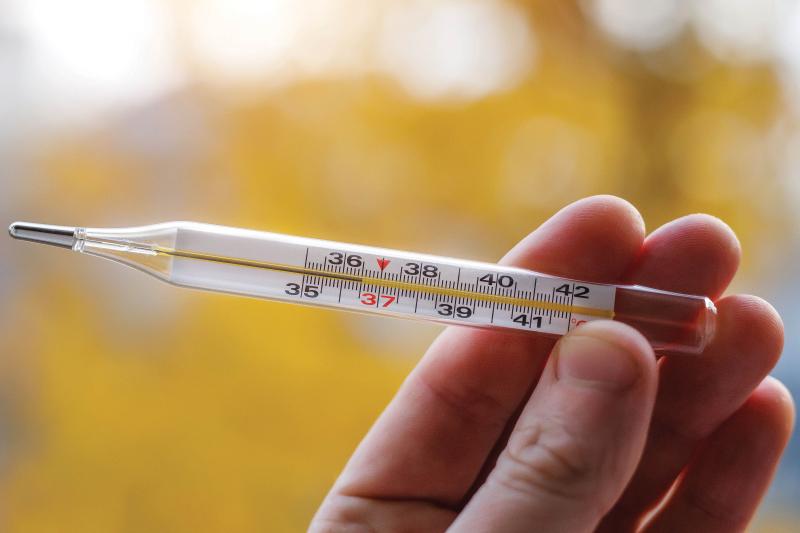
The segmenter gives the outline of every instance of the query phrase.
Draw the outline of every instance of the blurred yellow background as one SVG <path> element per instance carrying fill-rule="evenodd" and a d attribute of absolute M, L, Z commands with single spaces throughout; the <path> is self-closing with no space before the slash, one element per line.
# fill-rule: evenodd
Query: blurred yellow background
<path fill-rule="evenodd" d="M 777 374 L 800 396 L 797 329 L 800 324 L 800 214 L 800 2 L 792 1 L 586 0 L 582 1 L 422 0 L 8 0 L 0 5 L 0 213 L 8 223 L 16 219 L 85 226 L 121 226 L 185 219 L 492 261 L 564 204 L 595 192 L 618 194 L 640 207 L 650 230 L 676 216 L 702 210 L 725 219 L 742 239 L 745 261 L 732 289 L 766 296 L 783 312 L 788 344 Z M 429 325 L 176 289 L 108 263 L 0 238 L 0 529 L 10 532 L 301 531 L 355 446 L 439 329 Z M 755 527 L 759 531 L 789 531 L 800 517 L 800 448 L 795 438 Z"/>

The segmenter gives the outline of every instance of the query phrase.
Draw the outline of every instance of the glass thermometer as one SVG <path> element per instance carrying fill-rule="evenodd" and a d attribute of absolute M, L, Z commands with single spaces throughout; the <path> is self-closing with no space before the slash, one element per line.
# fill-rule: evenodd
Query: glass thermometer
<path fill-rule="evenodd" d="M 499 328 L 559 336 L 591 320 L 610 319 L 626 323 L 638 329 L 657 350 L 693 354 L 701 353 L 714 334 L 716 311 L 711 300 L 703 296 L 680 294 L 639 286 L 592 283 L 557 277 L 520 268 L 365 246 L 191 222 L 173 222 L 137 227 L 108 229 L 72 227 L 16 222 L 8 228 L 13 238 L 64 247 L 131 266 L 172 284 L 283 301 L 484 328 Z"/>

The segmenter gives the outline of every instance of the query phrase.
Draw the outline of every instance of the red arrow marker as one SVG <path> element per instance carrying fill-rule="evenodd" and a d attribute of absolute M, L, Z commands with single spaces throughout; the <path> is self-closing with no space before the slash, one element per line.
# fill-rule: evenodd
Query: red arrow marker
<path fill-rule="evenodd" d="M 387 266 L 388 266 L 391 261 L 384 258 L 378 258 L 377 261 L 379 267 L 382 272 Z"/>

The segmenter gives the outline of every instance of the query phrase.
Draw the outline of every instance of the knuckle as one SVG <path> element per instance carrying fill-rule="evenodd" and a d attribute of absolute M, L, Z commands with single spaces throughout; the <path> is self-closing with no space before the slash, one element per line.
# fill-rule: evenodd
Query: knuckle
<path fill-rule="evenodd" d="M 361 498 L 335 494 L 331 494 L 325 501 L 310 524 L 308 529 L 309 533 L 376 533 L 377 529 L 370 523 L 370 506 L 368 501 Z"/>
<path fill-rule="evenodd" d="M 377 533 L 374 529 L 368 526 L 364 526 L 359 524 L 354 524 L 336 519 L 324 518 L 317 519 L 314 519 L 309 526 L 308 533 Z"/>
<path fill-rule="evenodd" d="M 727 500 L 716 498 L 712 495 L 699 491 L 695 491 L 684 496 L 685 504 L 692 509 L 706 518 L 709 523 L 718 525 L 721 531 L 740 531 L 745 529 L 749 519 L 749 513 L 741 509 L 740 506 L 733 505 Z"/>
<path fill-rule="evenodd" d="M 432 500 L 395 498 L 390 496 L 386 497 L 373 497 L 353 495 L 337 491 L 329 494 L 313 519 L 308 529 L 309 533 L 413 533 L 424 531 L 433 533 L 445 530 L 455 520 L 455 512 Z"/>
<path fill-rule="evenodd" d="M 495 472 L 495 481 L 514 491 L 530 495 L 549 495 L 564 499 L 582 499 L 592 493 L 596 472 L 587 446 L 566 432 L 561 424 L 544 421 L 540 421 L 533 425 L 515 430 L 511 437 Z"/>
<path fill-rule="evenodd" d="M 507 409 L 499 399 L 476 386 L 469 386 L 463 383 L 458 387 L 453 387 L 449 381 L 435 381 L 419 375 L 418 380 L 424 387 L 438 402 L 441 406 L 465 424 L 470 426 L 481 425 L 487 425 L 487 429 L 500 428 L 504 423 L 497 414 Z"/>

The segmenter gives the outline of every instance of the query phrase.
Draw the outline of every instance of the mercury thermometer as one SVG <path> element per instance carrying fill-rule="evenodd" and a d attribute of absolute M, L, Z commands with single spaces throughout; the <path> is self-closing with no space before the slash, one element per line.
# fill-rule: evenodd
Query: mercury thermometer
<path fill-rule="evenodd" d="M 13 238 L 63 247 L 130 266 L 174 285 L 398 317 L 422 319 L 448 324 L 522 331 L 560 337 L 589 320 L 612 319 L 637 328 L 657 351 L 700 354 L 713 336 L 717 311 L 708 297 L 669 292 L 641 286 L 592 283 L 558 277 L 524 269 L 487 263 L 192 222 L 172 222 L 129 228 L 83 228 L 16 222 L 8 228 Z"/>

